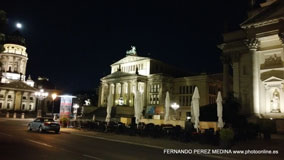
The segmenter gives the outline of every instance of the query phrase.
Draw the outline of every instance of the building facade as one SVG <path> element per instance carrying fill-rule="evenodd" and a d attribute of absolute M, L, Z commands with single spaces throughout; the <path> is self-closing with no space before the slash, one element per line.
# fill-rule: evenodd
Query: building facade
<path fill-rule="evenodd" d="M 29 76 L 26 81 L 26 68 L 28 57 L 26 50 L 25 43 L 25 39 L 20 35 L 18 31 L 17 31 L 12 34 L 5 37 L 4 45 L 4 51 L 0 53 L 1 74 L 0 93 L 0 110 L 15 111 L 34 111 L 36 107 L 36 98 L 34 94 L 36 90 L 34 87 L 34 82 Z"/>
<path fill-rule="evenodd" d="M 240 30 L 224 34 L 224 43 L 219 46 L 223 51 L 224 85 L 224 91 L 229 92 L 227 79 L 229 67 L 232 66 L 233 72 L 233 90 L 234 96 L 240 100 L 243 114 L 254 115 L 260 118 L 284 118 L 284 54 L 283 50 L 284 26 L 284 1 L 279 1 L 271 0 L 261 4 L 261 8 L 252 11 L 250 17 L 240 25 L 241 29 Z"/>
<path fill-rule="evenodd" d="M 135 47 L 132 47 L 131 51 L 127 51 L 126 57 L 118 61 L 111 65 L 111 73 L 101 79 L 101 84 L 99 90 L 99 94 L 98 107 L 107 107 L 107 98 L 110 93 L 114 97 L 113 106 L 117 107 L 116 114 L 125 115 L 127 111 L 128 116 L 133 116 L 133 112 L 135 96 L 138 91 L 142 94 L 144 112 L 144 116 L 151 115 L 159 115 L 162 119 L 164 115 L 164 105 L 167 90 L 170 94 L 171 103 L 176 103 L 180 105 L 180 107 L 176 112 L 178 119 L 185 120 L 188 115 L 190 115 L 190 110 L 191 98 L 195 86 L 197 86 L 201 95 L 200 104 L 205 105 L 210 103 L 215 103 L 217 91 L 222 89 L 221 74 L 211 75 L 204 74 L 193 76 L 185 76 L 189 74 L 177 68 L 157 60 L 147 57 L 142 57 L 137 55 Z M 149 113 L 151 109 L 153 113 Z"/>

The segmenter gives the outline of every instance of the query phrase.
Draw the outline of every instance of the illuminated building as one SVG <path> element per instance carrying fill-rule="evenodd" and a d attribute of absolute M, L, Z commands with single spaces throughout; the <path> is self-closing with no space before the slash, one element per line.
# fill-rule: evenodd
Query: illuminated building
<path fill-rule="evenodd" d="M 0 110 L 29 111 L 34 111 L 35 109 L 36 97 L 35 99 L 34 92 L 37 90 L 33 87 L 35 82 L 29 77 L 26 81 L 26 68 L 28 57 L 26 50 L 25 43 L 25 39 L 20 35 L 18 31 L 17 31 L 12 34 L 6 36 L 4 46 L 4 51 L 0 55 L 1 73 L 0 96 Z"/>
<path fill-rule="evenodd" d="M 276 118 L 284 118 L 284 53 L 283 51 L 284 25 L 283 21 L 284 17 L 284 2 L 280 0 L 268 0 L 267 2 L 260 4 L 261 7 L 250 12 L 249 18 L 240 25 L 241 29 L 236 31 L 224 34 L 224 43 L 218 47 L 223 51 L 224 85 L 224 91 L 229 92 L 227 79 L 229 68 L 231 65 L 233 69 L 233 95 L 241 101 L 242 108 L 241 110 L 243 114 L 252 115 L 262 118 L 272 119 Z"/>
<path fill-rule="evenodd" d="M 154 107 L 155 113 L 152 113 L 164 117 L 164 107 L 166 92 L 169 91 L 170 97 L 172 103 L 176 102 L 181 106 L 177 111 L 180 119 L 185 120 L 190 111 L 191 97 L 193 93 L 194 86 L 198 86 L 201 96 L 200 105 L 205 105 L 211 103 L 215 103 L 217 91 L 222 89 L 221 74 L 210 75 L 204 74 L 187 76 L 190 75 L 177 68 L 157 60 L 147 57 L 138 56 L 135 46 L 132 49 L 126 52 L 126 57 L 116 62 L 111 65 L 111 74 L 101 78 L 101 84 L 99 90 L 99 94 L 98 107 L 106 107 L 108 94 L 111 92 L 114 100 L 112 105 L 116 107 L 116 115 L 133 117 L 134 101 L 136 92 L 141 92 L 143 98 L 144 116 L 147 116 L 149 108 Z"/>

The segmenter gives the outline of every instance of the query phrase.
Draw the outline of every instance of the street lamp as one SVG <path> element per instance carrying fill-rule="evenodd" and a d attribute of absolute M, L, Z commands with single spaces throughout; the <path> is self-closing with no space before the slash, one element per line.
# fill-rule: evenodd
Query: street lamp
<path fill-rule="evenodd" d="M 77 114 L 77 110 L 79 107 L 79 105 L 78 104 L 74 104 L 73 106 L 74 110 L 73 109 L 74 116 L 74 120 L 76 120 Z"/>
<path fill-rule="evenodd" d="M 177 118 L 176 111 L 180 106 L 178 104 L 174 103 L 171 105 L 171 108 L 175 110 L 175 114 Z"/>
<path fill-rule="evenodd" d="M 57 94 L 55 93 L 54 92 L 51 96 L 53 101 L 52 110 L 52 117 L 54 117 L 54 101 L 57 97 Z"/>
<path fill-rule="evenodd" d="M 47 97 L 48 96 L 48 92 L 44 92 L 44 90 L 42 89 L 38 90 L 40 91 L 35 92 L 35 97 L 38 98 L 39 102 L 39 105 L 37 113 L 37 117 L 41 117 L 42 116 L 41 105 L 41 101 Z"/>

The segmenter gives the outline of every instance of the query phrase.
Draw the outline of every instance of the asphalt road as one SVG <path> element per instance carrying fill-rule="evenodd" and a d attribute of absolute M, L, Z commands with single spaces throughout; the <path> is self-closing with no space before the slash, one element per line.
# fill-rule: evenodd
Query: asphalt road
<path fill-rule="evenodd" d="M 0 160 L 71 160 L 130 160 L 171 159 L 197 159 L 195 160 L 204 159 L 213 160 L 214 158 L 195 155 L 167 155 L 163 154 L 163 149 L 160 149 L 138 145 L 118 142 L 114 142 L 106 140 L 63 133 L 57 134 L 51 133 L 47 133 L 27 132 L 27 123 L 30 121 L 18 120 L 9 120 L 0 118 Z"/>

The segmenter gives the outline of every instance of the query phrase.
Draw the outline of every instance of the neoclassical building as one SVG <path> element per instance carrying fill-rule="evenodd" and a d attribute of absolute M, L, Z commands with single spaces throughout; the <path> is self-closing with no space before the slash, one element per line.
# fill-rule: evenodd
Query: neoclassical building
<path fill-rule="evenodd" d="M 184 120 L 190 115 L 190 111 L 191 97 L 195 86 L 198 86 L 201 95 L 200 104 L 205 105 L 211 103 L 215 103 L 217 91 L 222 89 L 222 74 L 211 75 L 203 74 L 193 76 L 175 67 L 154 59 L 147 57 L 142 57 L 137 55 L 136 48 L 132 46 L 132 49 L 126 52 L 126 57 L 116 62 L 111 65 L 111 74 L 101 78 L 101 84 L 99 90 L 99 94 L 98 107 L 106 107 L 107 103 L 107 98 L 110 92 L 114 98 L 113 105 L 116 109 L 116 114 L 122 116 L 133 116 L 133 111 L 135 96 L 137 92 L 141 92 L 143 101 L 144 112 L 144 116 L 153 115 L 160 115 L 162 119 L 164 115 L 164 107 L 166 92 L 169 90 L 171 102 L 179 104 L 180 108 L 177 110 L 178 118 Z"/>
<path fill-rule="evenodd" d="M 26 50 L 25 43 L 25 39 L 20 35 L 18 31 L 17 31 L 10 35 L 6 35 L 4 43 L 4 51 L 0 55 L 0 62 L 1 66 L 0 69 L 1 73 L 0 94 L 0 110 L 15 111 L 34 111 L 35 109 L 36 97 L 35 99 L 34 92 L 37 90 L 33 87 L 35 82 L 29 77 L 26 81 L 26 68 L 28 57 Z"/>
<path fill-rule="evenodd" d="M 284 54 L 283 50 L 284 26 L 284 2 L 281 0 L 268 0 L 267 2 L 260 4 L 261 7 L 252 11 L 249 18 L 240 25 L 241 29 L 236 31 L 224 34 L 224 43 L 218 47 L 222 49 L 224 72 L 224 91 L 229 93 L 227 76 L 230 65 L 232 66 L 233 72 L 233 92 L 235 97 L 239 99 L 242 105 L 242 113 L 254 115 L 261 118 L 284 118 Z"/>

